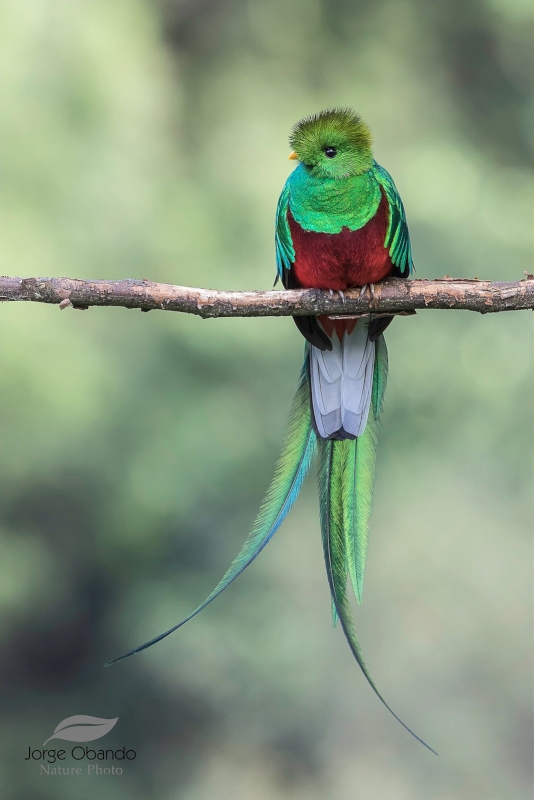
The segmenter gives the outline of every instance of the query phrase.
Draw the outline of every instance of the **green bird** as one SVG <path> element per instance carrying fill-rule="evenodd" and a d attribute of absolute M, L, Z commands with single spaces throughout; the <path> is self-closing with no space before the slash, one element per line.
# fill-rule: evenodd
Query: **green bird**
<path fill-rule="evenodd" d="M 387 353 L 383 332 L 393 318 L 367 316 L 358 318 L 294 317 L 294 322 L 306 340 L 304 364 L 290 413 L 287 431 L 275 473 L 252 530 L 234 561 L 213 591 L 191 614 L 167 631 L 108 664 L 115 663 L 159 642 L 193 618 L 227 588 L 263 550 L 290 511 L 316 455 L 319 460 L 318 479 L 323 550 L 331 598 L 334 625 L 339 621 L 350 648 L 372 689 L 390 712 L 414 737 L 431 750 L 392 710 L 378 690 L 362 657 L 346 588 L 350 580 L 358 604 L 362 599 L 379 427 L 388 369 Z M 388 276 L 407 278 L 413 269 L 409 234 L 402 202 L 390 174 L 373 159 L 371 132 L 361 118 L 350 109 L 331 109 L 298 121 L 290 136 L 291 159 L 300 161 L 282 189 L 276 213 L 275 241 L 277 273 L 285 288 L 315 288 L 339 293 L 356 286 L 374 295 L 373 284 Z"/>

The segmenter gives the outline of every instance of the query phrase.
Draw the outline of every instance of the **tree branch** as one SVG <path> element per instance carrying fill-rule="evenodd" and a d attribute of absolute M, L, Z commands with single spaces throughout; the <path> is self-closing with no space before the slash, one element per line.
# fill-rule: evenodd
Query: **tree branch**
<path fill-rule="evenodd" d="M 394 314 L 412 313 L 419 309 L 460 309 L 484 313 L 528 309 L 534 309 L 534 276 L 528 274 L 525 280 L 514 282 L 492 282 L 480 280 L 455 279 L 447 277 L 439 280 L 414 280 L 388 279 L 375 285 L 373 301 L 368 290 L 360 300 L 360 291 L 356 289 L 346 291 L 343 298 L 337 293 L 332 296 L 327 292 L 319 290 L 257 291 L 233 292 L 209 290 L 127 279 L 115 281 L 97 280 L 93 281 L 65 278 L 32 278 L 0 277 L 0 301 L 27 301 L 60 305 L 62 309 L 70 306 L 83 309 L 93 306 L 118 306 L 147 310 L 158 309 L 191 313 L 204 318 L 219 317 L 290 316 L 325 314 L 331 315 Z"/>

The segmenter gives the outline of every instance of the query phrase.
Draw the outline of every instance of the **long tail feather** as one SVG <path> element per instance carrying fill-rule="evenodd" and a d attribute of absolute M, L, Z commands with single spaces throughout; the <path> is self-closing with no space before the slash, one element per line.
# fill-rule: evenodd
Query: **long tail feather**
<path fill-rule="evenodd" d="M 295 501 L 315 455 L 317 438 L 311 424 L 311 415 L 309 385 L 306 369 L 304 366 L 290 412 L 287 430 L 282 450 L 271 485 L 263 502 L 252 530 L 238 554 L 221 580 L 207 598 L 190 614 L 175 626 L 144 644 L 108 662 L 105 666 L 116 663 L 148 648 L 170 635 L 199 613 L 219 595 L 247 568 L 263 549 L 281 525 Z"/>
<path fill-rule="evenodd" d="M 343 523 L 342 528 L 345 541 L 346 568 L 350 577 L 357 603 L 362 603 L 363 584 L 367 551 L 368 535 L 372 503 L 377 443 L 380 424 L 380 417 L 387 380 L 388 361 L 386 344 L 383 336 L 379 335 L 373 342 L 374 351 L 372 383 L 370 389 L 370 407 L 365 430 L 355 439 L 347 439 L 336 445 L 336 467 L 343 493 L 342 503 L 343 515 Z M 332 623 L 336 626 L 339 617 L 332 599 Z"/>
<path fill-rule="evenodd" d="M 347 440 L 338 443 L 337 448 L 341 451 L 340 456 L 341 461 L 340 478 L 343 494 L 343 527 L 348 569 L 357 603 L 362 603 L 364 576 L 367 553 L 369 528 L 372 506 L 378 436 L 380 425 L 380 417 L 387 380 L 387 351 L 384 337 L 380 336 L 376 342 L 376 348 L 370 410 L 365 431 L 355 440 Z"/>
<path fill-rule="evenodd" d="M 340 454 L 340 444 L 343 448 L 347 444 L 343 441 L 329 440 L 320 440 L 319 445 L 319 454 L 320 458 L 318 479 L 319 485 L 321 522 L 324 556 L 331 595 L 336 614 L 353 655 L 374 692 L 388 710 L 406 730 L 427 748 L 435 753 L 433 749 L 428 745 L 403 722 L 391 708 L 380 693 L 366 666 L 354 628 L 353 618 L 346 591 L 347 581 L 347 558 L 346 539 L 344 529 L 343 494 L 339 487 L 344 465 L 345 453 Z"/>

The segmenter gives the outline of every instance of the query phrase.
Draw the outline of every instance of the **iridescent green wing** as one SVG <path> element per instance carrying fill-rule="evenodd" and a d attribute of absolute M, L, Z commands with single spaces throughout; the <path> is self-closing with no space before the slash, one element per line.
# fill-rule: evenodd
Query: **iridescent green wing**
<path fill-rule="evenodd" d="M 283 189 L 278 202 L 276 214 L 275 235 L 275 240 L 277 271 L 277 281 L 279 278 L 287 289 L 287 278 L 291 270 L 292 265 L 295 260 L 295 253 L 288 221 L 287 216 L 289 205 L 289 178 Z"/>
<path fill-rule="evenodd" d="M 274 286 L 280 279 L 285 289 L 297 288 L 299 284 L 295 281 L 292 271 L 296 256 L 288 220 L 289 202 L 290 191 L 289 187 L 290 179 L 288 179 L 283 189 L 278 202 L 276 214 L 275 237 L 276 260 L 277 266 L 277 275 Z M 320 326 L 315 316 L 295 316 L 294 321 L 298 329 L 309 343 L 322 350 L 332 350 L 332 345 L 329 338 Z"/>
<path fill-rule="evenodd" d="M 389 209 L 389 223 L 384 245 L 389 251 L 393 263 L 401 277 L 408 277 L 414 270 L 412 258 L 409 233 L 403 204 L 391 175 L 381 166 L 373 161 L 372 173 L 382 188 L 388 201 Z"/>

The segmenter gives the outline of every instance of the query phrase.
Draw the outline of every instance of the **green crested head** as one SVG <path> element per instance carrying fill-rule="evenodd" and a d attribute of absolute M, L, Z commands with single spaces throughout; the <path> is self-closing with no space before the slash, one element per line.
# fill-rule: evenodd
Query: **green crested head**
<path fill-rule="evenodd" d="M 292 131 L 289 141 L 293 151 L 289 158 L 297 159 L 316 177 L 340 179 L 357 175 L 365 172 L 371 167 L 373 162 L 371 133 L 369 128 L 357 114 L 350 109 L 329 109 L 303 119 L 296 124 Z"/>

